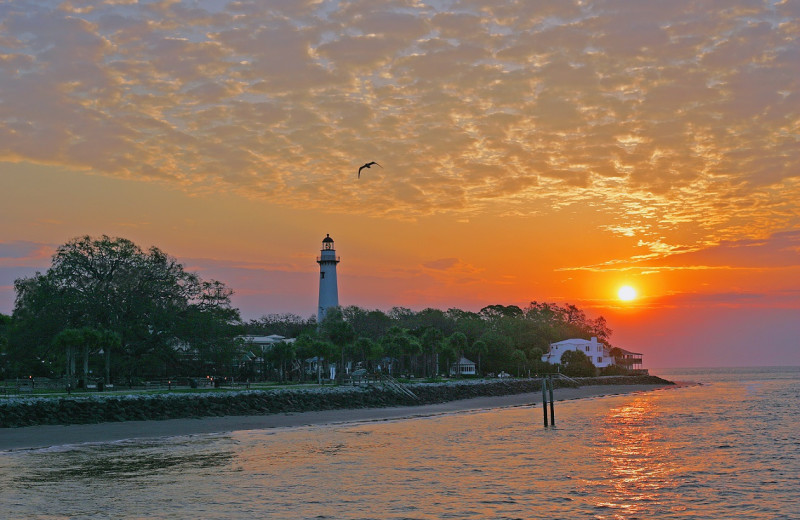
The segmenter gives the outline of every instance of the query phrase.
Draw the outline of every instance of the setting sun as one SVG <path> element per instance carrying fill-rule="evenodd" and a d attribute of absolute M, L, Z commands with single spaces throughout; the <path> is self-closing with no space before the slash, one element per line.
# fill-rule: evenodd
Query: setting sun
<path fill-rule="evenodd" d="M 636 298 L 637 294 L 636 290 L 632 287 L 627 285 L 621 287 L 618 291 L 618 296 L 620 300 L 626 301 L 630 301 Z"/>

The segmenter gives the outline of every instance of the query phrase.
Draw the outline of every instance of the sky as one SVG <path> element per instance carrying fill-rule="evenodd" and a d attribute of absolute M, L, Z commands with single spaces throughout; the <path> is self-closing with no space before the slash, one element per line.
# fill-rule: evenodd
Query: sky
<path fill-rule="evenodd" d="M 532 301 L 576 304 L 591 317 L 604 316 L 613 330 L 612 345 L 643 353 L 645 367 L 800 365 L 800 0 L 756 1 L 526 0 L 483 2 L 476 0 L 65 1 L 0 0 L 0 313 L 13 312 L 15 279 L 46 270 L 56 247 L 78 236 L 117 236 L 162 249 L 205 278 L 226 282 L 244 319 L 288 311 L 308 318 L 316 309 L 320 241 L 330 233 L 337 251 L 340 304 L 383 310 L 395 307 L 479 310 L 489 304 L 526 305 Z M 635 288 L 638 297 L 625 303 L 616 296 L 622 284 Z M 379 162 L 357 178 L 359 165 Z"/>

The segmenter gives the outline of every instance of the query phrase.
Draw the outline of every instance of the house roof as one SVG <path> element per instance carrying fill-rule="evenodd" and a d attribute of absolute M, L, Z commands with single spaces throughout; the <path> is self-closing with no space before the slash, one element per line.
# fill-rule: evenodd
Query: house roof
<path fill-rule="evenodd" d="M 273 335 L 263 336 L 259 336 L 251 335 L 241 336 L 242 339 L 249 343 L 260 345 L 268 345 L 276 343 L 283 341 L 289 343 L 295 342 L 295 338 L 288 339 L 283 336 L 274 334 Z"/>
<path fill-rule="evenodd" d="M 589 344 L 593 343 L 589 340 L 587 340 L 579 338 L 571 338 L 573 339 L 568 339 L 553 343 L 551 343 L 551 345 L 574 344 Z"/>

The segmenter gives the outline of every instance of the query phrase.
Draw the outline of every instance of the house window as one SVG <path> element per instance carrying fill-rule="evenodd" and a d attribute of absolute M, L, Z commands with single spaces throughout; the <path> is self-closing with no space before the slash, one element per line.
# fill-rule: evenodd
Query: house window
<path fill-rule="evenodd" d="M 598 362 L 598 363 L 602 363 L 603 361 L 603 357 L 599 357 L 597 358 Z"/>
<path fill-rule="evenodd" d="M 586 352 L 589 352 L 590 351 L 590 347 L 588 346 L 586 346 L 585 349 Z"/>

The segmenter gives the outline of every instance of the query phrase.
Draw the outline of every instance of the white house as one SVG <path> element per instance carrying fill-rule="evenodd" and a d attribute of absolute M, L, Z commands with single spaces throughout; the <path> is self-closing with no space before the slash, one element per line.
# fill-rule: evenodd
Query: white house
<path fill-rule="evenodd" d="M 568 351 L 581 351 L 591 360 L 595 367 L 604 368 L 615 364 L 614 359 L 606 346 L 602 343 L 598 342 L 596 337 L 592 337 L 591 340 L 579 339 L 569 339 L 550 344 L 549 352 L 542 356 L 542 361 L 554 364 L 560 364 L 562 355 Z"/>
<path fill-rule="evenodd" d="M 276 335 L 261 336 L 253 335 L 246 335 L 239 337 L 244 340 L 244 341 L 247 346 L 258 347 L 263 351 L 275 344 L 280 342 L 293 343 L 297 338 L 285 338 L 284 336 Z"/>
<path fill-rule="evenodd" d="M 249 335 L 239 336 L 238 339 L 244 341 L 246 350 L 242 358 L 242 363 L 254 363 L 257 371 L 263 371 L 266 358 L 266 353 L 271 350 L 273 346 L 279 343 L 294 343 L 297 338 L 286 338 L 283 336 L 275 334 L 267 336 Z"/>
<path fill-rule="evenodd" d="M 450 367 L 450 375 L 453 376 L 457 375 L 468 376 L 473 376 L 476 374 L 475 369 L 475 363 L 466 358 L 462 356 L 462 358 L 458 360 L 458 363 L 453 363 Z"/>
<path fill-rule="evenodd" d="M 476 364 L 464 357 L 461 357 L 457 363 L 453 363 L 450 367 L 450 375 L 476 375 Z"/>
<path fill-rule="evenodd" d="M 239 339 L 243 340 L 248 351 L 245 355 L 248 361 L 253 361 L 255 360 L 263 362 L 264 354 L 271 349 L 273 345 L 281 342 L 288 343 L 292 343 L 296 341 L 296 338 L 286 338 L 283 336 L 274 334 L 266 336 L 250 335 L 239 336 Z M 253 353 L 257 351 L 258 355 Z"/>

